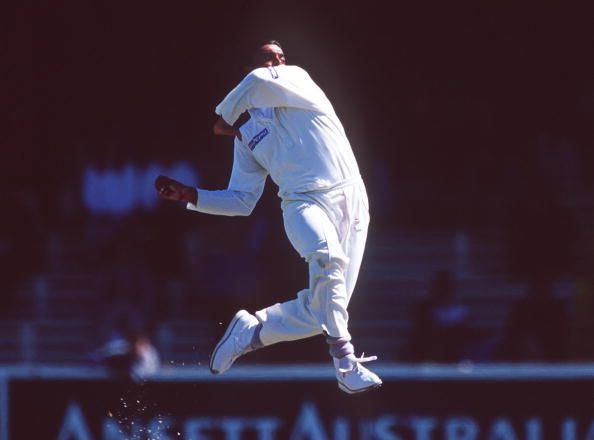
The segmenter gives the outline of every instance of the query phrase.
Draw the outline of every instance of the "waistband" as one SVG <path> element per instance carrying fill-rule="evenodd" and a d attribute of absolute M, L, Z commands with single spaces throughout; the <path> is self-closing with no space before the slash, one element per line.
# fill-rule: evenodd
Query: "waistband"
<path fill-rule="evenodd" d="M 329 186 L 321 188 L 303 191 L 287 192 L 279 195 L 282 200 L 289 200 L 297 198 L 301 195 L 316 194 L 331 192 L 337 190 L 343 189 L 343 188 L 363 183 L 362 177 L 360 175 L 356 175 L 335 183 Z"/>
<path fill-rule="evenodd" d="M 361 175 L 357 175 L 336 183 L 328 187 L 309 191 L 304 192 L 306 193 L 315 193 L 332 191 L 340 189 L 357 184 L 363 182 Z"/>

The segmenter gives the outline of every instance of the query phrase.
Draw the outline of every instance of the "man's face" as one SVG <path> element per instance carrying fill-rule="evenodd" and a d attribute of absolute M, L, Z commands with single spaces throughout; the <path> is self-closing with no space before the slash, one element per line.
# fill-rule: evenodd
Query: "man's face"
<path fill-rule="evenodd" d="M 267 67 L 280 65 L 285 63 L 285 57 L 283 52 L 281 48 L 274 44 L 267 44 L 262 46 L 258 49 L 254 55 L 253 60 L 254 67 Z"/>

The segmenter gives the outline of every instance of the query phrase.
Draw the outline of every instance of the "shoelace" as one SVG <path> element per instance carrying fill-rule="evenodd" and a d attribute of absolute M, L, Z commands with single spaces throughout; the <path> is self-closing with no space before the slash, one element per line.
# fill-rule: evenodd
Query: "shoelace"
<path fill-rule="evenodd" d="M 362 353 L 361 357 L 357 358 L 357 357 L 352 358 L 353 364 L 352 368 L 339 368 L 339 372 L 344 374 L 352 371 L 356 371 L 358 367 L 358 364 L 369 362 L 377 360 L 377 356 L 373 356 L 365 357 L 365 353 Z"/>

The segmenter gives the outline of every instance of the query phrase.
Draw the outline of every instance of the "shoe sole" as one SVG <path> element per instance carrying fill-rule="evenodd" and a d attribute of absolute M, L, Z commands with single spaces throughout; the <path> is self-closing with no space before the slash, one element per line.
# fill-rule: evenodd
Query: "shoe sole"
<path fill-rule="evenodd" d="M 246 312 L 245 310 L 241 310 L 236 313 L 231 321 L 228 326 L 225 333 L 221 339 L 217 344 L 214 349 L 211 355 L 209 364 L 209 368 L 212 374 L 221 374 L 221 372 L 213 368 L 213 362 L 219 349 L 228 339 L 239 320 Z"/>
<path fill-rule="evenodd" d="M 340 382 L 338 382 L 338 387 L 343 391 L 349 394 L 357 394 L 373 390 L 381 387 L 383 383 L 375 384 L 374 385 L 361 389 L 357 390 L 353 390 L 349 388 L 345 385 Z"/>

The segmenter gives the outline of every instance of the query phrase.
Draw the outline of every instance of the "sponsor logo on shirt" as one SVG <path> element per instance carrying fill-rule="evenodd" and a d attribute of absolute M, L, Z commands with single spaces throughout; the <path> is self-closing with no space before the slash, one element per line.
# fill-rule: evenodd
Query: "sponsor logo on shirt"
<path fill-rule="evenodd" d="M 262 130 L 251 139 L 248 144 L 249 149 L 253 151 L 256 146 L 263 138 L 269 134 L 269 129 L 265 128 Z"/>

